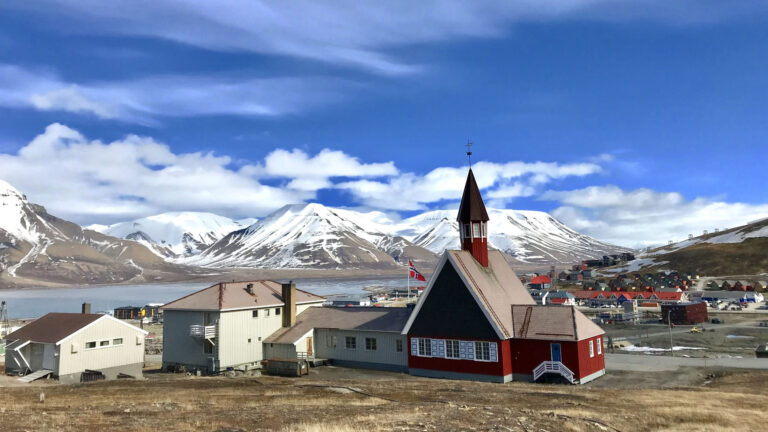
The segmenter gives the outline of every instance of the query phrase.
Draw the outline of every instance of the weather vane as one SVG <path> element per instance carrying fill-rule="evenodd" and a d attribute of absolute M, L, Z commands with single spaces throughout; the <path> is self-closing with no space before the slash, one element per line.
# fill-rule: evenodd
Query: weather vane
<path fill-rule="evenodd" d="M 468 160 L 470 168 L 471 168 L 471 157 L 472 153 L 471 150 L 472 142 L 468 142 L 466 145 L 467 149 L 467 152 L 466 153 L 468 157 Z"/>

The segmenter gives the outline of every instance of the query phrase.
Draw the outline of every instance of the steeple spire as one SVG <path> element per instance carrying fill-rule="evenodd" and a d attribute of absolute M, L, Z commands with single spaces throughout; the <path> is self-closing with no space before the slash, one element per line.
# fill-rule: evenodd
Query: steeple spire
<path fill-rule="evenodd" d="M 470 167 L 468 174 L 457 218 L 459 224 L 462 249 L 470 252 L 479 263 L 484 266 L 488 266 L 487 231 L 487 222 L 489 218 L 486 210 L 478 187 L 471 168 Z"/>

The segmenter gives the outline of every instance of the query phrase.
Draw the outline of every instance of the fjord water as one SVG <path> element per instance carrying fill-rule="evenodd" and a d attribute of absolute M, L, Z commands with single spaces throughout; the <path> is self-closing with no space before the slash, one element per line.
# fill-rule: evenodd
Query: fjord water
<path fill-rule="evenodd" d="M 166 303 L 209 286 L 212 282 L 189 282 L 191 283 L 123 285 L 92 286 L 51 289 L 0 290 L 0 300 L 5 300 L 8 304 L 9 318 L 35 318 L 50 312 L 80 312 L 82 302 L 91 303 L 91 312 L 110 311 L 119 306 L 141 306 L 151 303 Z M 331 278 L 319 279 L 295 279 L 297 288 L 322 296 L 355 295 L 365 294 L 368 287 L 382 287 L 386 288 L 405 287 L 406 277 L 396 278 L 362 279 L 335 279 Z"/>

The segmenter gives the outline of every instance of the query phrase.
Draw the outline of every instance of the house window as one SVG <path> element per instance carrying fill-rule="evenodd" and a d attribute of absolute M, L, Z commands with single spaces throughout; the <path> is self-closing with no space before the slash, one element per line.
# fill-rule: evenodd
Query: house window
<path fill-rule="evenodd" d="M 601 338 L 597 338 L 596 341 L 597 347 L 597 351 L 598 355 L 602 354 L 602 345 Z"/>
<path fill-rule="evenodd" d="M 589 341 L 589 354 L 590 358 L 593 357 L 594 357 L 594 350 L 593 341 Z"/>
<path fill-rule="evenodd" d="M 109 346 L 109 340 L 103 340 L 105 341 L 100 341 L 99 345 L 100 347 L 104 347 Z"/>
<path fill-rule="evenodd" d="M 490 342 L 475 342 L 475 359 L 483 361 L 490 361 Z"/>
<path fill-rule="evenodd" d="M 464 236 L 465 238 L 469 238 L 471 237 L 470 232 L 470 226 L 469 224 L 465 224 L 464 227 Z"/>
<path fill-rule="evenodd" d="M 446 346 L 446 352 L 445 354 L 446 358 L 451 358 L 455 359 L 460 358 L 460 346 L 459 341 L 455 340 L 445 340 Z"/>
<path fill-rule="evenodd" d="M 368 351 L 373 351 L 377 350 L 377 342 L 375 338 L 365 338 L 365 349 Z"/>
<path fill-rule="evenodd" d="M 482 236 L 483 238 L 487 237 L 487 224 L 484 222 L 481 223 Z"/>
<path fill-rule="evenodd" d="M 279 308 L 275 308 L 275 315 L 280 315 L 281 311 L 281 309 Z"/>
<path fill-rule="evenodd" d="M 213 354 L 213 345 L 209 340 L 206 340 L 203 342 L 204 354 Z"/>
<path fill-rule="evenodd" d="M 331 348 L 335 348 L 337 344 L 337 336 L 333 335 L 328 335 L 326 339 L 327 347 Z"/>
<path fill-rule="evenodd" d="M 354 337 L 347 336 L 345 339 L 345 345 L 347 349 L 356 349 L 356 338 Z"/>
<path fill-rule="evenodd" d="M 96 342 L 94 341 L 90 341 L 92 342 L 87 342 L 85 345 L 86 349 L 91 349 L 96 348 Z"/>
<path fill-rule="evenodd" d="M 122 345 L 123 343 L 123 339 L 121 338 L 117 338 L 112 340 L 112 345 L 118 346 L 116 345 Z"/>
<path fill-rule="evenodd" d="M 432 356 L 431 343 L 431 339 L 418 338 L 418 355 L 420 356 L 424 356 L 428 357 Z"/>
<path fill-rule="evenodd" d="M 401 340 L 396 340 L 396 352 L 402 352 L 403 350 L 403 341 Z"/>
<path fill-rule="evenodd" d="M 473 223 L 473 237 L 476 238 L 480 238 L 481 236 L 480 224 L 478 223 Z"/>
<path fill-rule="evenodd" d="M 259 314 L 258 315 L 258 310 L 253 310 L 252 313 L 252 317 L 254 318 L 258 318 Z"/>
<path fill-rule="evenodd" d="M 251 341 L 251 338 L 248 338 L 248 343 L 251 343 L 252 339 Z"/>

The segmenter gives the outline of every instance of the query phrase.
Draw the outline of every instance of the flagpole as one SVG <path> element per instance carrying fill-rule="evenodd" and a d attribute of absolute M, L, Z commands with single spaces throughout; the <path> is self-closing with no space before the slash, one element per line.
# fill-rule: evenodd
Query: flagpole
<path fill-rule="evenodd" d="M 407 301 L 408 303 L 410 300 L 410 273 L 411 263 L 409 258 L 408 263 L 407 283 L 407 290 L 408 294 Z"/>

